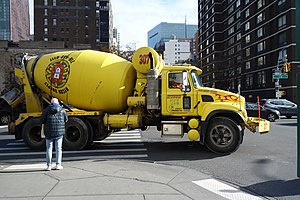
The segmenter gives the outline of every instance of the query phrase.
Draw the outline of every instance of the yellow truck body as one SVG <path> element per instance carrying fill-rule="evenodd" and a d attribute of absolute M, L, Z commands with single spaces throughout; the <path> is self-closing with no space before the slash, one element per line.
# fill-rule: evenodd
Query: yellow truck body
<path fill-rule="evenodd" d="M 17 138 L 23 138 L 28 146 L 38 149 L 43 148 L 44 141 L 40 136 L 40 126 L 38 119 L 44 107 L 48 104 L 51 97 L 56 97 L 65 105 L 70 105 L 68 114 L 70 119 L 66 126 L 66 133 L 64 140 L 66 149 L 83 149 L 94 140 L 101 140 L 108 136 L 113 131 L 117 131 L 123 128 L 145 130 L 147 126 L 156 126 L 161 133 L 162 137 L 175 136 L 181 139 L 185 133 L 189 139 L 198 141 L 214 152 L 223 154 L 231 153 L 237 150 L 243 139 L 245 127 L 254 132 L 267 133 L 270 128 L 270 123 L 266 120 L 255 118 L 248 118 L 245 108 L 245 98 L 238 94 L 213 88 L 203 87 L 201 80 L 202 69 L 189 65 L 175 66 L 165 66 L 163 61 L 156 51 L 148 47 L 143 47 L 136 51 L 131 62 L 112 54 L 89 50 L 57 52 L 40 56 L 25 56 L 22 67 L 15 70 L 16 76 L 22 84 L 25 98 L 26 111 L 20 114 L 18 119 L 13 120 L 9 126 L 10 132 L 15 134 Z M 75 131 L 79 132 L 77 139 L 71 138 Z"/>

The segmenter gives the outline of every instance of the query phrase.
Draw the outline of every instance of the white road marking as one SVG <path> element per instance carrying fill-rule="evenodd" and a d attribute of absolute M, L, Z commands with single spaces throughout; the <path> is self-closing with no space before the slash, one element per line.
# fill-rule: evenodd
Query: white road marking
<path fill-rule="evenodd" d="M 95 141 L 93 142 L 100 143 L 108 144 L 115 143 L 120 143 L 141 142 L 141 136 L 139 131 L 119 131 L 121 132 L 116 132 L 111 134 L 110 136 L 105 139 L 101 141 Z"/>
<path fill-rule="evenodd" d="M 41 163 L 39 164 L 34 164 L 18 165 L 12 165 L 8 167 L 3 169 L 4 170 L 21 170 L 36 169 L 45 169 L 46 167 L 46 163 L 41 164 Z"/>
<path fill-rule="evenodd" d="M 25 143 L 21 142 L 23 143 L 14 142 L 12 143 L 5 144 L 8 146 L 25 146 Z"/>
<path fill-rule="evenodd" d="M 262 200 L 262 198 L 251 194 L 247 193 L 228 185 L 216 180 L 212 179 L 204 179 L 206 180 L 193 181 L 193 183 L 194 183 L 201 187 L 210 191 L 218 195 L 231 200 Z"/>

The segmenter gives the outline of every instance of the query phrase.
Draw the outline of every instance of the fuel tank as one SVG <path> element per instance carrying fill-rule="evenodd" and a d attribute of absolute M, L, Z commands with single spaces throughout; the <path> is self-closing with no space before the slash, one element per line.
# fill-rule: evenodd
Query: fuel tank
<path fill-rule="evenodd" d="M 32 83 L 42 90 L 42 91 L 51 96 L 56 97 L 65 103 L 69 104 L 79 109 L 103 111 L 110 113 L 117 113 L 125 111 L 127 107 L 127 97 L 133 94 L 133 90 L 136 78 L 136 72 L 132 64 L 128 61 L 116 55 L 108 53 L 90 50 L 82 50 L 80 51 L 65 51 L 42 55 L 31 59 L 27 63 L 26 70 Z"/>

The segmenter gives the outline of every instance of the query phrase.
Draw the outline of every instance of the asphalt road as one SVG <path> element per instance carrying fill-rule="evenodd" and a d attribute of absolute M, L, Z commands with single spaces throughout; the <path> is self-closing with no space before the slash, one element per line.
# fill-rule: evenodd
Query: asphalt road
<path fill-rule="evenodd" d="M 124 137 L 119 135 L 115 135 L 105 143 L 96 143 L 87 150 L 64 152 L 63 159 L 70 161 L 75 160 L 98 159 L 115 159 L 140 160 L 166 164 L 171 165 L 184 166 L 201 172 L 253 192 L 272 199 L 300 199 L 300 180 L 297 176 L 296 149 L 297 151 L 297 119 L 281 119 L 271 124 L 271 130 L 269 134 L 262 135 L 246 132 L 243 143 L 237 151 L 230 155 L 224 156 L 216 155 L 197 143 L 176 140 L 162 139 L 159 133 L 154 128 L 144 132 L 134 131 L 123 133 Z M 6 128 L 0 128 L 0 162 L 11 163 L 23 163 L 44 161 L 44 152 L 33 151 L 24 146 L 23 141 L 15 141 L 12 136 L 7 134 Z"/>

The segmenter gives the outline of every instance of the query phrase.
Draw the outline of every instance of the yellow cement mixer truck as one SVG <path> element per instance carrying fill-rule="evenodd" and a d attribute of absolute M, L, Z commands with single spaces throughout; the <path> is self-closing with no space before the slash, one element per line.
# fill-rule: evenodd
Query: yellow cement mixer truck
<path fill-rule="evenodd" d="M 237 94 L 213 88 L 204 87 L 201 81 L 201 69 L 190 65 L 176 66 L 165 66 L 163 61 L 156 51 L 148 47 L 143 47 L 134 52 L 132 63 L 114 54 L 90 50 L 65 51 L 36 56 L 24 55 L 21 67 L 15 69 L 15 75 L 22 86 L 23 93 L 14 101 L 25 105 L 25 110 L 9 123 L 9 132 L 15 135 L 16 139 L 23 139 L 30 148 L 37 149 L 43 149 L 45 141 L 41 136 L 41 126 L 39 118 L 44 107 L 48 105 L 51 97 L 57 97 L 65 107 L 68 112 L 69 120 L 66 125 L 66 132 L 63 145 L 66 150 L 82 150 L 96 140 L 102 140 L 109 136 L 112 131 L 138 129 L 142 131 L 151 126 L 156 126 L 162 137 L 171 136 L 181 138 L 186 134 L 190 140 L 199 142 L 208 147 L 211 151 L 222 154 L 234 153 L 242 142 L 245 128 L 249 128 L 250 132 L 269 133 L 270 125 L 269 121 L 257 118 L 249 118 L 245 109 L 245 98 Z"/>

